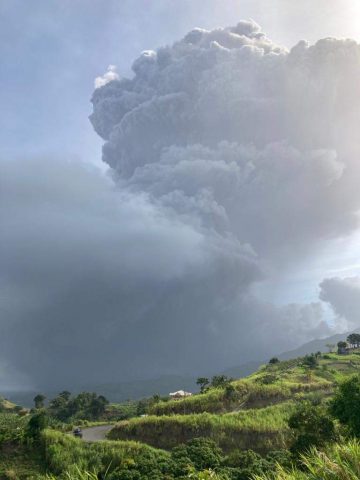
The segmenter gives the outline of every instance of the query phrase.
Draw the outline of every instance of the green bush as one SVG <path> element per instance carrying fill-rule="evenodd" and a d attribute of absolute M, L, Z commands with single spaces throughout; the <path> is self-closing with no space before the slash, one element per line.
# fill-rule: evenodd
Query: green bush
<path fill-rule="evenodd" d="M 216 444 L 215 442 L 207 438 L 196 438 L 186 443 L 174 448 L 172 451 L 171 456 L 174 463 L 174 474 L 178 476 L 186 474 L 188 470 L 189 466 L 201 471 L 205 469 L 215 469 L 219 467 L 222 460 L 222 452 Z"/>
<path fill-rule="evenodd" d="M 347 426 L 352 434 L 360 438 L 360 375 L 356 375 L 346 380 L 340 384 L 336 393 L 331 403 L 331 412 L 342 424 Z"/>
<path fill-rule="evenodd" d="M 25 436 L 25 432 L 29 419 L 28 417 L 22 417 L 15 414 L 9 413 L 0 413 L 0 446 L 6 443 L 14 442 L 19 443 L 23 443 Z"/>
<path fill-rule="evenodd" d="M 303 402 L 298 408 L 290 417 L 288 423 L 289 426 L 293 431 L 295 439 L 290 449 L 293 453 L 297 454 L 308 450 L 312 447 L 322 447 L 327 443 L 335 440 L 336 436 L 334 422 L 322 406 L 316 406 L 309 402 Z"/>

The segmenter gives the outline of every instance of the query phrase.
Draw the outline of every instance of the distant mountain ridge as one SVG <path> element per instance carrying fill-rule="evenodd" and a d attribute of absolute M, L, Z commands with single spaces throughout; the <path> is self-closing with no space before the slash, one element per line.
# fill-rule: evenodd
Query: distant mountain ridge
<path fill-rule="evenodd" d="M 337 334 L 321 339 L 315 339 L 308 342 L 295 349 L 281 353 L 277 356 L 281 361 L 304 356 L 307 354 L 314 353 L 318 351 L 324 352 L 327 351 L 327 344 L 336 344 L 340 341 L 345 340 L 350 333 L 360 333 L 360 329 L 356 329 L 345 333 Z M 256 371 L 260 365 L 267 363 L 269 359 L 265 359 L 261 361 L 255 361 L 246 363 L 239 366 L 235 366 L 227 369 L 222 373 L 235 378 L 239 378 L 250 374 Z"/>
<path fill-rule="evenodd" d="M 350 333 L 360 333 L 360 329 L 356 329 L 345 333 L 339 334 L 335 334 L 329 337 L 322 339 L 315 339 L 302 345 L 296 349 L 283 353 L 279 355 L 279 359 L 286 360 L 288 359 L 306 355 L 307 354 L 319 351 L 326 351 L 327 349 L 326 344 L 336 344 L 340 341 L 345 340 Z"/>

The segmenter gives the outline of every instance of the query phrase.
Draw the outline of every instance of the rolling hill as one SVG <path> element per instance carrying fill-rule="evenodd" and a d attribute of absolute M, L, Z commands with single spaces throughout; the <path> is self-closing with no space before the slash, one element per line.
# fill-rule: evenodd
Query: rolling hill
<path fill-rule="evenodd" d="M 287 419 L 298 403 L 304 400 L 317 398 L 323 402 L 331 395 L 339 381 L 354 373 L 360 372 L 360 352 L 356 351 L 350 355 L 324 354 L 318 358 L 316 367 L 311 368 L 303 357 L 265 365 L 249 376 L 232 382 L 228 388 L 211 388 L 205 393 L 178 400 L 160 401 L 150 407 L 148 416 L 119 422 L 109 434 L 110 439 L 137 440 L 158 448 L 166 449 L 199 436 L 209 437 L 216 441 L 224 451 L 228 452 L 235 448 L 253 449 L 263 453 L 272 448 L 286 448 L 289 440 L 289 430 L 287 426 Z"/>

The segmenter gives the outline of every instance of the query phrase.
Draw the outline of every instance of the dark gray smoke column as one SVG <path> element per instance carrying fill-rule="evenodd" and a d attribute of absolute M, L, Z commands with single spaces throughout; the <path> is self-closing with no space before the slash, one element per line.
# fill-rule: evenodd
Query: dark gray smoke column
<path fill-rule="evenodd" d="M 302 41 L 289 52 L 268 39 L 254 22 L 241 22 L 235 27 L 210 31 L 195 29 L 174 45 L 143 53 L 133 64 L 134 78 L 117 78 L 114 68 L 96 82 L 91 120 L 96 131 L 104 138 L 103 159 L 111 167 L 112 181 L 81 164 L 50 161 L 4 162 L 1 213 L 5 234 L 1 238 L 4 321 L 0 341 L 2 358 L 38 385 L 66 386 L 167 373 L 209 373 L 255 358 L 262 358 L 328 332 L 320 303 L 279 306 L 260 300 L 254 288 L 266 278 L 269 283 L 282 276 L 288 278 L 337 237 L 346 235 L 358 226 L 356 213 L 360 206 L 358 157 L 360 153 L 356 126 L 360 124 L 360 48 L 354 41 L 326 39 L 311 47 Z"/>

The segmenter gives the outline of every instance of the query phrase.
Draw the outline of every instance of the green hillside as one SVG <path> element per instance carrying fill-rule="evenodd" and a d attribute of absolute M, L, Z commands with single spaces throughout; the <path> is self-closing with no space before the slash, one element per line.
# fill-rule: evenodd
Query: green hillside
<path fill-rule="evenodd" d="M 112 418 L 128 418 L 118 422 L 108 435 L 108 440 L 88 442 L 74 437 L 71 432 L 75 425 L 100 425 L 85 401 L 96 402 L 104 397 L 84 392 L 76 397 L 64 391 L 46 406 L 42 405 L 30 414 L 3 399 L 3 411 L 0 415 L 0 479 L 39 480 L 94 480 L 99 477 L 108 480 L 173 480 L 180 479 L 207 480 L 282 480 L 337 479 L 352 480 L 360 478 L 360 447 L 357 440 L 360 436 L 360 407 L 356 401 L 360 396 L 360 377 L 353 374 L 360 374 L 360 349 L 353 349 L 350 354 L 318 354 L 285 361 L 274 360 L 246 378 L 236 380 L 222 379 L 222 386 L 215 388 L 213 378 L 210 387 L 204 387 L 203 392 L 181 400 L 162 400 L 156 395 L 136 404 L 130 402 L 122 405 L 104 404 L 103 419 L 110 424 Z M 81 409 L 67 417 L 67 410 L 76 405 Z M 332 406 L 337 397 L 341 408 L 336 412 Z M 341 392 L 345 393 L 349 408 L 342 404 Z M 308 451 L 310 445 L 319 448 Z"/>
<path fill-rule="evenodd" d="M 154 416 L 134 419 L 119 423 L 109 434 L 109 439 L 136 439 L 162 449 L 169 449 L 198 437 L 206 437 L 215 441 L 225 453 L 235 449 L 247 449 L 251 447 L 260 452 L 265 452 L 272 449 L 280 449 L 286 445 L 287 429 L 286 421 L 294 406 L 289 402 L 285 402 L 279 405 L 266 407 L 258 410 L 254 409 L 221 415 L 205 413 L 186 415 Z"/>
<path fill-rule="evenodd" d="M 21 407 L 20 407 L 14 403 L 3 397 L 0 397 L 0 413 L 5 412 L 13 412 L 20 411 L 21 409 Z"/>
<path fill-rule="evenodd" d="M 228 452 L 235 448 L 252 449 L 262 453 L 275 448 L 285 448 L 289 441 L 289 430 L 287 426 L 287 419 L 297 404 L 304 400 L 318 398 L 320 402 L 330 397 L 336 386 L 340 381 L 355 373 L 360 372 L 360 352 L 355 351 L 351 355 L 323 354 L 316 359 L 314 365 L 310 366 L 313 357 L 304 357 L 263 366 L 258 371 L 246 378 L 233 381 L 230 388 L 210 388 L 207 392 L 178 400 L 161 401 L 150 406 L 148 410 L 149 416 L 119 422 L 109 434 L 109 438 L 137 440 L 156 447 L 167 449 L 196 437 L 205 436 L 214 439 L 224 451 Z"/>

